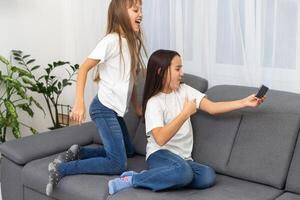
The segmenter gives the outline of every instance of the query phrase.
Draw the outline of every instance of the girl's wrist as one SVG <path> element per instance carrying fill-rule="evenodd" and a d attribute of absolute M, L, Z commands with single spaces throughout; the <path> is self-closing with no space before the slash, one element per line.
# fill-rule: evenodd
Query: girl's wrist
<path fill-rule="evenodd" d="M 243 98 L 245 99 L 241 99 L 240 102 L 241 108 L 246 107 L 248 107 L 248 102 L 247 104 L 248 100 L 247 98 Z"/>
<path fill-rule="evenodd" d="M 82 98 L 76 98 L 75 101 L 75 105 L 78 104 L 84 104 L 84 99 Z"/>

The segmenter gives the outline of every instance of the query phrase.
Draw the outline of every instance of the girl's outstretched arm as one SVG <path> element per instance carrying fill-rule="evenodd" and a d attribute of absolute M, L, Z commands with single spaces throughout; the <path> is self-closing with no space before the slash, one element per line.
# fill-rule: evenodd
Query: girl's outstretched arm
<path fill-rule="evenodd" d="M 165 145 L 177 132 L 181 127 L 186 120 L 193 114 L 197 111 L 196 102 L 195 100 L 191 100 L 186 99 L 185 102 L 184 107 L 181 113 L 173 120 L 167 124 L 163 127 L 160 127 L 152 129 L 152 134 L 157 144 L 161 146 Z"/>
<path fill-rule="evenodd" d="M 76 87 L 76 93 L 75 100 L 72 112 L 71 113 L 71 118 L 80 124 L 84 121 L 85 117 L 85 112 L 84 93 L 84 89 L 85 87 L 87 74 L 89 70 L 98 64 L 100 60 L 96 60 L 88 58 L 87 58 L 81 66 L 78 73 Z"/>
<path fill-rule="evenodd" d="M 260 105 L 264 101 L 265 97 L 261 98 L 257 98 L 254 94 L 242 99 L 233 101 L 221 102 L 214 102 L 204 97 L 200 103 L 199 108 L 204 111 L 207 112 L 212 115 L 217 114 L 228 112 L 246 107 L 256 107 Z"/>

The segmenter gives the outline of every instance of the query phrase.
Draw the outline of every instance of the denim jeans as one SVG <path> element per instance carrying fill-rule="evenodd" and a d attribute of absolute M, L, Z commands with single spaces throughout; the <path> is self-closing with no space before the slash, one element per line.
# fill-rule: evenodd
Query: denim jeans
<path fill-rule="evenodd" d="M 117 116 L 116 112 L 104 106 L 99 100 L 97 95 L 92 102 L 90 106 L 90 114 L 91 118 L 95 123 L 103 143 L 103 147 L 96 148 L 80 147 L 80 160 L 77 160 L 65 163 L 60 164 L 58 169 L 60 173 L 60 175 L 64 176 L 78 174 L 119 174 L 126 170 L 127 166 L 127 158 L 126 154 L 131 157 L 134 153 L 134 149 L 130 140 L 127 128 L 125 123 L 122 117 Z"/>
<path fill-rule="evenodd" d="M 198 163 L 191 160 L 185 160 L 173 153 L 167 150 L 159 150 L 152 154 L 151 154 L 147 160 L 148 167 L 149 169 L 140 173 L 133 175 L 132 178 L 133 187 L 139 187 L 146 188 L 150 189 L 154 191 L 158 191 L 168 189 L 176 189 L 184 187 L 199 189 L 203 189 L 212 186 L 215 182 L 215 171 L 211 167 L 204 165 Z"/>

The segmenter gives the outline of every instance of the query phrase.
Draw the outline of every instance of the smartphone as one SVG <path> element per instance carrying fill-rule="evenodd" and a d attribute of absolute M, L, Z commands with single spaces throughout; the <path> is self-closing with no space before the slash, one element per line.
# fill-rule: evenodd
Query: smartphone
<path fill-rule="evenodd" d="M 261 86 L 258 91 L 256 95 L 255 96 L 255 97 L 260 98 L 264 97 L 267 92 L 269 88 L 264 85 L 261 85 Z"/>

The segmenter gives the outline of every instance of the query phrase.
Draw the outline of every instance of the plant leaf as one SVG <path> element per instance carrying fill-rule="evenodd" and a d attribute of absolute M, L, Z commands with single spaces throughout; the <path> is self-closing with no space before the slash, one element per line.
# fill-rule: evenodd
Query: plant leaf
<path fill-rule="evenodd" d="M 0 129 L 3 129 L 1 128 L 6 126 L 6 121 L 2 114 L 1 113 L 0 111 Z"/>
<path fill-rule="evenodd" d="M 20 137 L 21 139 L 21 134 L 19 128 L 19 122 L 16 121 L 14 124 L 14 126 L 12 128 L 12 132 L 15 138 L 19 139 Z"/>
<path fill-rule="evenodd" d="M 76 70 L 78 70 L 80 66 L 77 64 L 74 65 L 74 66 Z"/>
<path fill-rule="evenodd" d="M 0 54 L 0 61 L 6 65 L 9 65 L 10 64 L 8 60 L 2 56 Z"/>
<path fill-rule="evenodd" d="M 19 57 L 15 56 L 14 59 L 18 61 L 22 61 L 23 60 Z"/>
<path fill-rule="evenodd" d="M 56 66 L 63 66 L 61 65 L 69 64 L 71 62 L 58 61 L 57 63 L 56 61 Z"/>
<path fill-rule="evenodd" d="M 22 57 L 22 59 L 26 59 L 26 58 L 30 57 L 30 55 L 26 55 Z"/>
<path fill-rule="evenodd" d="M 33 71 L 39 68 L 41 66 L 39 65 L 33 67 L 32 66 L 31 71 Z"/>
<path fill-rule="evenodd" d="M 18 118 L 18 113 L 17 115 L 16 109 L 12 102 L 10 100 L 6 99 L 4 100 L 4 104 L 7 110 L 8 114 L 9 115 L 16 119 Z"/>
<path fill-rule="evenodd" d="M 23 104 L 18 104 L 17 107 L 21 108 L 23 110 L 28 113 L 32 118 L 34 114 L 34 113 L 32 109 L 31 109 L 29 104 L 25 103 Z"/>
<path fill-rule="evenodd" d="M 20 50 L 14 50 L 10 51 L 14 54 L 15 54 L 19 56 L 21 56 L 22 53 L 24 53 Z"/>
<path fill-rule="evenodd" d="M 38 134 L 38 131 L 32 127 L 30 127 L 31 132 L 34 134 Z"/>
<path fill-rule="evenodd" d="M 50 74 L 51 70 L 50 68 L 47 68 L 45 69 L 48 75 Z"/>
<path fill-rule="evenodd" d="M 33 78 L 34 76 L 29 72 L 23 69 L 13 66 L 11 69 L 13 72 L 17 72 L 18 73 L 20 77 L 25 76 L 30 77 L 28 78 Z"/>
<path fill-rule="evenodd" d="M 36 59 L 33 59 L 29 60 L 27 63 L 26 61 L 26 65 L 27 65 L 34 62 L 35 60 Z"/>
<path fill-rule="evenodd" d="M 46 115 L 46 114 L 42 106 L 34 99 L 32 98 L 34 97 L 30 97 L 29 100 L 31 105 L 32 101 L 37 107 L 43 111 L 44 115 Z"/>
<path fill-rule="evenodd" d="M 26 77 L 22 77 L 22 81 L 26 84 L 31 84 L 29 85 L 34 86 L 35 85 L 34 82 L 33 82 L 29 79 Z"/>
<path fill-rule="evenodd" d="M 67 87 L 68 80 L 67 79 L 63 79 L 62 83 L 64 88 L 66 85 Z"/>

